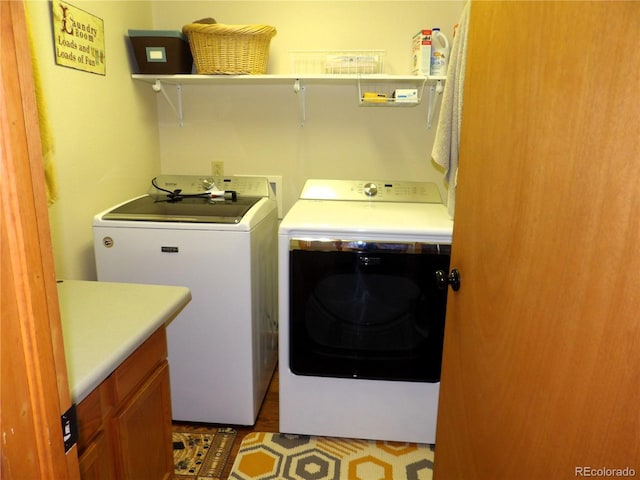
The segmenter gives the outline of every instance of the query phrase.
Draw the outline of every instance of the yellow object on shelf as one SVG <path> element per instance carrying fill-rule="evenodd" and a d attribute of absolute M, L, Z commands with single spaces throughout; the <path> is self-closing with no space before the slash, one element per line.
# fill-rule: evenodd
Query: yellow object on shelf
<path fill-rule="evenodd" d="M 365 102 L 376 103 L 386 103 L 387 101 L 387 95 L 382 93 L 370 92 L 365 92 L 363 95 L 363 99 L 361 99 Z"/>

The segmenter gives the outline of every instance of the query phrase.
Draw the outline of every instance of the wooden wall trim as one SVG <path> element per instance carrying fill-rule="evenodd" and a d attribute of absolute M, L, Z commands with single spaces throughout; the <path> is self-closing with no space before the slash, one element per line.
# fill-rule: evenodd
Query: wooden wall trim
<path fill-rule="evenodd" d="M 2 380 L 0 428 L 2 432 L 2 477 L 6 479 L 32 478 L 53 479 L 80 478 L 75 448 L 65 455 L 59 416 L 70 406 L 48 217 L 37 112 L 23 2 L 0 0 L 0 6 L 0 132 L 1 187 L 0 235 L 2 264 L 0 281 L 1 335 L 0 375 Z"/>

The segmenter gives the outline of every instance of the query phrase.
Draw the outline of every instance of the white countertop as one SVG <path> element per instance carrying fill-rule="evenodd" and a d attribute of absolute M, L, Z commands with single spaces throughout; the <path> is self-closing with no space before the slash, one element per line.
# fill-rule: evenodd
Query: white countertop
<path fill-rule="evenodd" d="M 79 403 L 106 378 L 132 353 L 162 325 L 172 321 L 191 299 L 190 289 L 182 287 L 68 280 L 58 282 L 59 301 L 69 384 L 72 402 Z"/>

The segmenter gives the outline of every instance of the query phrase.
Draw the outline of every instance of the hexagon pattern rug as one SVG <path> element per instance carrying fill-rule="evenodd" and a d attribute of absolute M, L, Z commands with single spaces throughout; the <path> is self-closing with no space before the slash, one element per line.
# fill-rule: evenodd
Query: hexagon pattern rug
<path fill-rule="evenodd" d="M 244 438 L 232 469 L 229 479 L 240 480 L 432 480 L 434 449 L 433 445 L 384 441 L 364 440 L 271 433 L 254 432 Z"/>

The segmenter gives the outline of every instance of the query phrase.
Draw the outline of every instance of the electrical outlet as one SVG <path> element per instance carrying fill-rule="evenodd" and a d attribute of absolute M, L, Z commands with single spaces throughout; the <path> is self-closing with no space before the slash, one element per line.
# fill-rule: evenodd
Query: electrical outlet
<path fill-rule="evenodd" d="M 212 175 L 214 177 L 220 177 L 224 176 L 224 162 L 222 161 L 212 161 L 211 163 Z"/>

